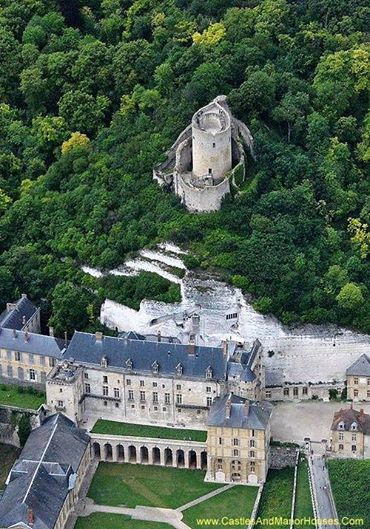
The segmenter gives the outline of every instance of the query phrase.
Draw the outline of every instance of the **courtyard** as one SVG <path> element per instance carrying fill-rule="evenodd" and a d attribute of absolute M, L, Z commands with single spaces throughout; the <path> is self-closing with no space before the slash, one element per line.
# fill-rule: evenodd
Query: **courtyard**
<path fill-rule="evenodd" d="M 173 527 L 180 529 L 197 529 L 201 526 L 223 527 L 221 520 L 227 518 L 233 519 L 247 518 L 251 516 L 258 490 L 257 487 L 230 484 L 228 485 L 204 482 L 205 473 L 200 470 L 192 470 L 143 465 L 108 463 L 100 462 L 89 489 L 84 509 L 77 521 L 76 529 L 166 529 Z"/>

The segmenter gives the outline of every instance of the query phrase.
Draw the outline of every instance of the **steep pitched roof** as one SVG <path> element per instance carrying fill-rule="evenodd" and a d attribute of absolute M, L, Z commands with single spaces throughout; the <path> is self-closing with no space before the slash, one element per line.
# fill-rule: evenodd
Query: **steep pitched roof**
<path fill-rule="evenodd" d="M 72 358 L 76 361 L 88 364 L 100 365 L 102 358 L 106 358 L 109 366 L 125 369 L 127 360 L 132 361 L 132 371 L 142 373 L 151 373 L 154 361 L 159 362 L 159 374 L 176 375 L 176 368 L 180 363 L 183 369 L 182 373 L 184 377 L 195 378 L 205 378 L 206 369 L 210 366 L 212 371 L 212 379 L 226 379 L 226 358 L 221 347 L 208 347 L 195 345 L 189 346 L 181 343 L 159 342 L 147 341 L 127 336 L 119 338 L 104 336 L 101 340 L 96 339 L 95 335 L 76 331 L 73 336 L 68 348 L 64 355 L 65 359 Z"/>
<path fill-rule="evenodd" d="M 267 403 L 260 403 L 243 398 L 233 394 L 229 394 L 222 397 L 216 398 L 211 407 L 208 418 L 208 426 L 212 426 L 236 428 L 264 430 L 267 428 L 272 412 L 272 406 Z"/>
<path fill-rule="evenodd" d="M 370 359 L 366 354 L 362 354 L 346 371 L 346 375 L 363 376 L 370 376 Z"/>
<path fill-rule="evenodd" d="M 42 355 L 58 358 L 62 359 L 62 353 L 65 344 L 62 340 L 49 336 L 32 333 L 28 333 L 24 331 L 19 331 L 14 329 L 0 328 L 0 348 L 5 349 Z"/>
<path fill-rule="evenodd" d="M 359 412 L 351 408 L 348 409 L 342 409 L 334 414 L 331 430 L 340 430 L 351 431 L 352 424 L 356 423 L 357 427 L 357 431 L 364 433 L 366 435 L 370 435 L 370 415 L 366 414 L 362 408 Z M 343 424 L 343 428 L 339 428 L 341 424 Z"/>
<path fill-rule="evenodd" d="M 74 481 L 74 476 L 78 468 L 89 442 L 89 436 L 77 428 L 72 421 L 60 414 L 56 414 L 46 419 L 42 426 L 32 431 L 19 458 L 13 467 L 8 479 L 9 483 L 0 502 L 0 527 L 10 527 L 21 522 L 28 528 L 28 518 L 31 510 L 34 518 L 33 529 L 53 529 L 66 497 Z"/>
<path fill-rule="evenodd" d="M 0 327 L 11 329 L 21 330 L 24 326 L 38 310 L 36 306 L 28 299 L 26 295 L 22 295 L 22 297 L 13 304 L 11 304 L 11 309 L 7 308 L 0 316 Z"/>

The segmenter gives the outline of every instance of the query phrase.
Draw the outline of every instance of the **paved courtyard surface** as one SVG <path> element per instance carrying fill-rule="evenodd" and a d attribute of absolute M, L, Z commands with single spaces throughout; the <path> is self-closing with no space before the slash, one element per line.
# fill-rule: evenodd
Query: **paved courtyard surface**
<path fill-rule="evenodd" d="M 323 439 L 329 439 L 331 426 L 334 412 L 342 408 L 349 408 L 351 403 L 341 402 L 329 402 L 311 401 L 295 402 L 283 402 L 275 404 L 272 419 L 272 436 L 274 440 L 286 442 L 293 442 L 302 443 L 305 437 L 309 437 L 313 441 L 319 442 Z M 353 406 L 357 409 L 363 408 L 365 412 L 370 413 L 370 403 L 357 403 Z"/>
<path fill-rule="evenodd" d="M 315 491 L 315 495 L 317 511 L 317 516 L 320 521 L 337 519 L 337 514 L 334 501 L 331 490 L 330 481 L 327 468 L 323 462 L 323 458 L 315 454 L 311 459 L 312 463 L 312 481 Z M 320 524 L 321 529 L 340 529 L 339 525 L 323 523 Z"/>

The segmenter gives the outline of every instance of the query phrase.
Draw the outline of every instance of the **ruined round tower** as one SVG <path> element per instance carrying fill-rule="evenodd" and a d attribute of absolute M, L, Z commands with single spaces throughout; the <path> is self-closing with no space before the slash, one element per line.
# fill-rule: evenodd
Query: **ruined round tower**
<path fill-rule="evenodd" d="M 248 147 L 253 157 L 253 139 L 249 130 L 242 122 L 233 117 L 227 103 L 225 96 L 219 96 L 211 102 L 197 111 L 193 116 L 191 122 L 179 136 L 167 153 L 167 160 L 155 167 L 153 171 L 153 177 L 159 184 L 168 186 L 174 190 L 188 210 L 195 213 L 215 211 L 220 209 L 224 197 L 230 193 L 230 186 L 238 187 L 235 176 L 238 172 L 239 180 L 243 180 L 245 176 L 245 165 L 244 146 Z"/>

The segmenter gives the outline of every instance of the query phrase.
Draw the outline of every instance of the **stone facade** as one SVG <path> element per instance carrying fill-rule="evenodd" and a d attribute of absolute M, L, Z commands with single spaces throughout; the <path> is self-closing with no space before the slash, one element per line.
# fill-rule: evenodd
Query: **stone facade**
<path fill-rule="evenodd" d="M 246 126 L 233 117 L 227 104 L 225 96 L 219 96 L 210 103 L 196 112 L 192 118 L 192 122 L 181 134 L 168 152 L 166 161 L 155 168 L 152 176 L 162 185 L 170 185 L 190 212 L 201 212 L 214 211 L 220 209 L 222 200 L 230 191 L 230 185 L 235 182 L 233 168 L 240 167 L 244 178 L 245 173 L 244 169 L 245 163 L 243 144 L 253 150 L 253 140 L 249 130 Z"/>
<path fill-rule="evenodd" d="M 66 353 L 66 358 L 73 357 L 74 361 L 63 360 L 48 376 L 46 385 L 47 403 L 53 411 L 62 411 L 70 418 L 78 422 L 88 418 L 103 418 L 119 421 L 201 428 L 206 424 L 209 409 L 216 397 L 230 391 L 252 399 L 259 399 L 264 382 L 261 344 L 257 339 L 251 350 L 246 351 L 234 343 L 225 343 L 220 348 L 207 348 L 190 343 L 186 345 L 168 341 L 163 336 L 160 342 L 147 342 L 142 338 L 118 338 L 104 337 L 98 332 L 96 336 L 77 332 Z M 144 357 L 146 362 L 139 369 L 137 365 Z M 81 354 L 86 345 L 86 351 Z"/>
<path fill-rule="evenodd" d="M 344 383 L 329 383 L 325 384 L 284 384 L 280 386 L 266 386 L 263 392 L 265 399 L 271 401 L 288 401 L 316 399 L 326 401 L 330 401 L 330 391 L 335 390 L 339 396 L 345 387 Z"/>
<path fill-rule="evenodd" d="M 27 331 L 20 331 L 13 329 L 5 329 L 0 329 L 0 378 L 9 383 L 19 382 L 24 384 L 45 385 L 47 375 L 62 357 L 64 346 L 63 342 L 54 338 L 54 337 L 31 333 Z"/>
<path fill-rule="evenodd" d="M 342 410 L 334 414 L 331 430 L 330 456 L 340 458 L 346 458 L 365 459 L 370 458 L 370 415 L 366 414 L 363 409 L 357 411 L 352 408 Z"/>
<path fill-rule="evenodd" d="M 215 402 L 210 412 L 208 423 L 208 432 L 207 445 L 208 457 L 207 480 L 221 482 L 238 482 L 252 484 L 259 484 L 265 481 L 269 467 L 270 433 L 270 422 L 271 408 L 266 405 L 259 404 L 230 394 Z"/>
<path fill-rule="evenodd" d="M 365 353 L 347 369 L 346 375 L 347 383 L 347 397 L 355 402 L 360 401 L 370 401 L 370 359 Z"/>

